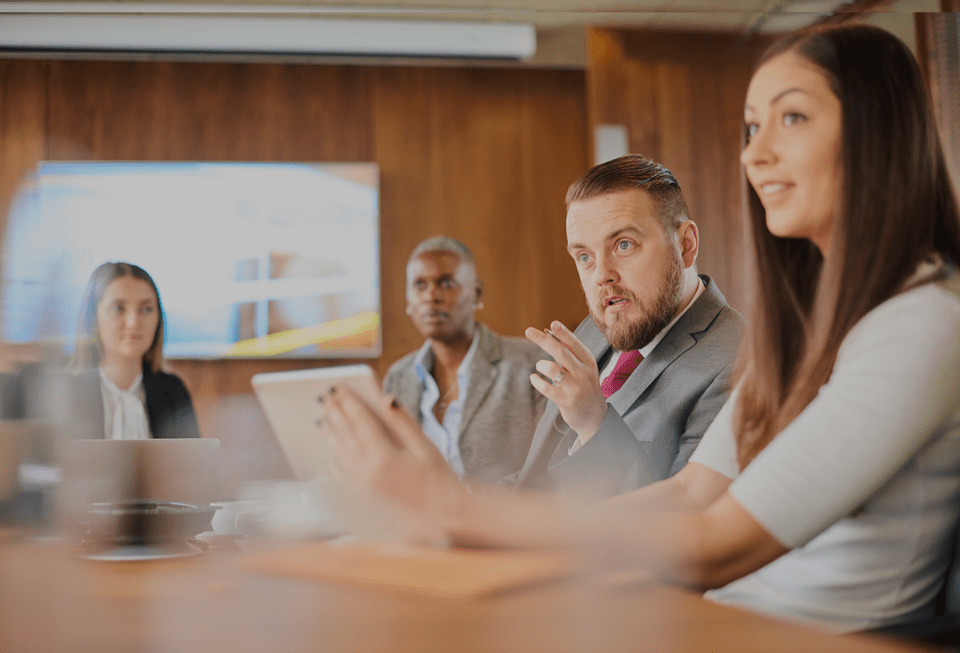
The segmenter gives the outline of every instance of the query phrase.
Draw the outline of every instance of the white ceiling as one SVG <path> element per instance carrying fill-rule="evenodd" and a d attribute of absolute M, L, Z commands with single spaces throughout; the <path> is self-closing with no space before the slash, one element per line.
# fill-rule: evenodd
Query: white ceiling
<path fill-rule="evenodd" d="M 527 22 L 547 28 L 571 25 L 605 24 L 722 30 L 738 30 L 749 29 L 775 16 L 795 16 L 794 24 L 809 22 L 847 3 L 851 0 L 621 0 L 617 2 L 600 3 L 583 0 L 333 0 L 203 0 L 196 2 L 181 0 L 120 0 L 101 2 L 78 0 L 57 1 L 34 0 L 26 2 L 0 2 L 0 8 L 25 12 L 158 13 L 203 13 L 260 15 L 375 16 L 382 18 Z"/>
<path fill-rule="evenodd" d="M 19 13 L 168 14 L 355 18 L 530 23 L 537 28 L 537 56 L 521 65 L 582 68 L 585 59 L 584 26 L 625 26 L 653 29 L 672 29 L 735 32 L 778 32 L 796 28 L 813 22 L 822 16 L 842 9 L 851 0 L 616 0 L 603 4 L 584 0 L 201 0 L 116 0 L 109 2 L 31 0 L 27 2 L 0 2 L 0 22 L 4 14 Z M 892 30 L 909 43 L 913 40 L 913 11 L 937 11 L 940 0 L 888 0 L 885 11 L 870 20 Z"/>

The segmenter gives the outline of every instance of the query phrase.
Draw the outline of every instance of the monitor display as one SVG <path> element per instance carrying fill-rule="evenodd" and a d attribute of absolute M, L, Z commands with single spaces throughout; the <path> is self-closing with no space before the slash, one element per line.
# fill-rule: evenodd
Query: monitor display
<path fill-rule="evenodd" d="M 59 341 L 65 351 L 71 350 L 82 293 L 92 271 L 105 261 L 127 261 L 143 267 L 157 283 L 166 319 L 165 355 L 170 358 L 304 357 L 377 357 L 381 350 L 379 256 L 379 172 L 373 163 L 42 162 L 23 184 L 10 210 L 3 253 L 2 338 L 11 342 Z"/>

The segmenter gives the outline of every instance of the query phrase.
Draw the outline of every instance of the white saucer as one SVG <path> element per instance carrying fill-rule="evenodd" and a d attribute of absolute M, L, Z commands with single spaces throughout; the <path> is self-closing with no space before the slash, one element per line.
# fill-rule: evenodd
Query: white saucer
<path fill-rule="evenodd" d="M 130 545 L 84 554 L 80 557 L 84 559 L 100 561 L 139 561 L 189 557 L 202 554 L 204 550 L 188 542 L 180 542 L 154 546 L 140 545 Z"/>

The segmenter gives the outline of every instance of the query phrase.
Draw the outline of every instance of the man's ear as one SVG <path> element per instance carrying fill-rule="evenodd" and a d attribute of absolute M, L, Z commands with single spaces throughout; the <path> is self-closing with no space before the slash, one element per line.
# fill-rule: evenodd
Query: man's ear
<path fill-rule="evenodd" d="M 484 307 L 483 294 L 484 296 L 484 289 L 482 280 L 477 279 L 476 288 L 476 292 L 475 305 L 477 310 L 482 310 Z"/>
<path fill-rule="evenodd" d="M 687 219 L 677 229 L 678 243 L 680 247 L 681 256 L 684 262 L 684 267 L 689 268 L 695 264 L 699 249 L 699 234 L 697 225 L 691 220 Z"/>

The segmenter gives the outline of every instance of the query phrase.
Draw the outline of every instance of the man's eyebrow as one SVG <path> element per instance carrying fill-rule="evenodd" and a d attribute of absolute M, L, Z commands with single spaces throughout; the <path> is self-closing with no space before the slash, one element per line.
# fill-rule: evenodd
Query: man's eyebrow
<path fill-rule="evenodd" d="M 413 277 L 410 281 L 426 281 L 435 279 L 437 280 L 452 279 L 456 278 L 454 273 L 444 273 L 437 275 L 424 275 Z"/>
<path fill-rule="evenodd" d="M 628 225 L 612 232 L 605 237 L 605 242 L 608 241 L 613 240 L 622 235 L 629 232 L 638 234 L 643 235 L 644 231 L 640 228 L 635 225 Z"/>
<path fill-rule="evenodd" d="M 799 87 L 793 87 L 786 89 L 778 94 L 770 101 L 769 105 L 774 105 L 786 95 L 794 92 L 798 92 L 803 93 L 809 95 L 810 93 L 804 89 Z M 755 108 L 748 104 L 743 108 L 747 111 L 754 112 Z"/>
<path fill-rule="evenodd" d="M 643 235 L 644 231 L 635 225 L 628 225 L 615 230 L 604 237 L 604 242 L 608 242 L 628 232 Z M 570 243 L 567 247 L 567 251 L 571 253 L 579 249 L 590 249 L 585 245 L 578 243 Z"/>

